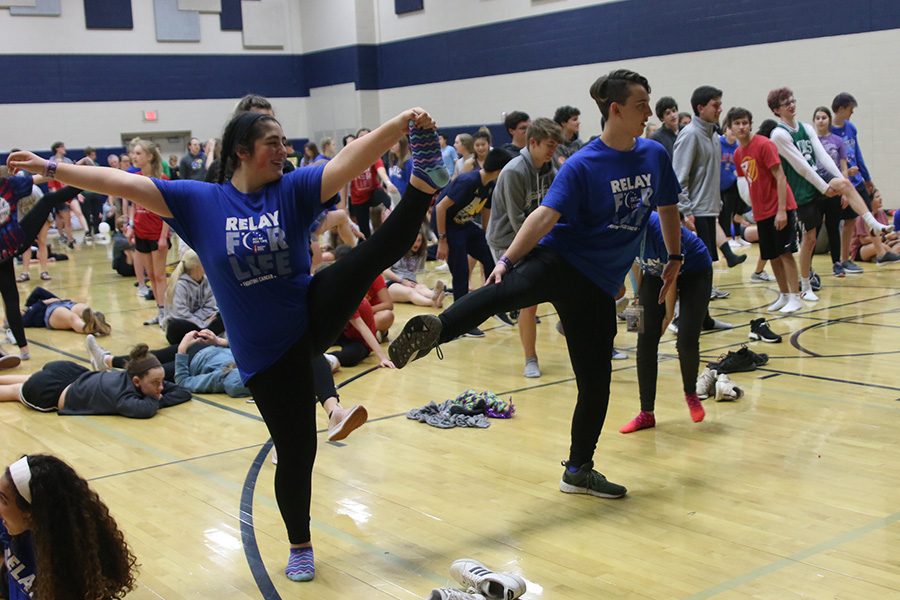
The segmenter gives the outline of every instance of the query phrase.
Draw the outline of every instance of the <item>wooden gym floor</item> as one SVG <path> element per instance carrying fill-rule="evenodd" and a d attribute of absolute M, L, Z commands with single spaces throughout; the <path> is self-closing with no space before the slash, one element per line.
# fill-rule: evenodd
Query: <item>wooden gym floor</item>
<path fill-rule="evenodd" d="M 492 320 L 483 339 L 462 339 L 445 345 L 443 362 L 432 355 L 400 371 L 372 370 L 373 360 L 338 373 L 344 405 L 364 403 L 371 421 L 342 443 L 326 443 L 322 412 L 311 518 L 318 572 L 314 583 L 292 584 L 281 573 L 287 554 L 286 534 L 274 500 L 268 435 L 253 403 L 211 394 L 163 411 L 147 422 L 115 417 L 62 417 L 38 413 L 12 402 L 0 405 L 1 458 L 7 465 L 23 453 L 52 452 L 72 463 L 109 504 L 142 566 L 135 599 L 223 598 L 424 599 L 432 588 L 453 585 L 447 569 L 454 558 L 474 557 L 496 570 L 516 571 L 528 580 L 528 599 L 656 598 L 900 598 L 900 338 L 900 266 L 866 266 L 865 276 L 833 279 L 825 256 L 814 262 L 824 277 L 821 301 L 790 317 L 772 317 L 771 327 L 786 337 L 781 345 L 753 343 L 753 350 L 770 353 L 770 363 L 755 372 L 732 375 L 747 395 L 733 404 L 705 401 L 706 421 L 692 424 L 682 397 L 672 334 L 663 339 L 656 428 L 622 436 L 617 429 L 638 411 L 633 335 L 620 330 L 616 344 L 631 356 L 615 363 L 610 411 L 596 456 L 597 468 L 630 490 L 623 500 L 606 500 L 560 494 L 557 486 L 568 445 L 575 386 L 551 305 L 541 306 L 538 347 L 544 377 L 525 380 L 517 331 Z M 97 245 L 71 251 L 72 261 L 51 265 L 49 288 L 60 296 L 86 300 L 107 314 L 114 333 L 100 342 L 117 354 L 136 342 L 165 345 L 161 330 L 140 324 L 155 313 L 153 303 L 135 297 L 133 279 L 120 278 L 109 268 L 108 247 Z M 733 271 L 716 270 L 716 282 L 732 296 L 711 304 L 712 315 L 735 323 L 735 330 L 704 333 L 700 347 L 709 361 L 747 341 L 748 322 L 776 297 L 775 285 L 747 283 L 757 250 L 749 249 L 750 260 Z M 467 388 L 489 389 L 513 399 L 519 412 L 511 421 L 494 421 L 488 430 L 440 430 L 405 419 L 407 409 L 455 396 Z M 16 370 L 28 373 L 49 360 L 69 359 L 85 363 L 84 337 L 76 333 L 29 329 L 33 358 Z M 420 309 L 402 305 L 392 333 Z M 38 278 L 34 265 L 31 282 L 19 285 L 23 300 Z M 448 275 L 429 272 L 425 281 Z"/>

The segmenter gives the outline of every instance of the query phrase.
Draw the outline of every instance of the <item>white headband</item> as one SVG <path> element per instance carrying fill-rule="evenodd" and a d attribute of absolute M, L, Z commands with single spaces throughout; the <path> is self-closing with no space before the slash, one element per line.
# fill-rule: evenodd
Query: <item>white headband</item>
<path fill-rule="evenodd" d="M 31 474 L 30 468 L 27 459 L 26 455 L 9 466 L 9 469 L 13 483 L 21 496 L 30 504 L 32 501 L 32 497 L 30 488 Z"/>

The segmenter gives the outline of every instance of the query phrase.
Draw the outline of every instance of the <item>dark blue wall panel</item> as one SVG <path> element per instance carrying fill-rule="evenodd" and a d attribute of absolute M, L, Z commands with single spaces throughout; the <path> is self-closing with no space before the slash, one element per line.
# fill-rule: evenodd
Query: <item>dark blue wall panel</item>
<path fill-rule="evenodd" d="M 242 21 L 241 0 L 221 0 L 220 26 L 221 30 L 230 31 L 242 31 Z"/>
<path fill-rule="evenodd" d="M 782 0 L 732 0 L 726 4 L 715 0 L 628 0 L 447 32 L 379 45 L 359 45 L 294 56 L 268 54 L 164 56 L 106 55 L 32 55 L 15 57 L 21 76 L 0 88 L 0 103 L 217 98 L 239 97 L 249 90 L 274 97 L 307 97 L 310 88 L 353 82 L 358 89 L 373 90 L 603 62 L 624 62 L 628 59 L 900 28 L 900 0 L 864 0 L 847 9 L 846 0 L 793 0 L 788 19 Z M 85 8 L 108 17 L 127 4 L 130 25 L 130 1 L 85 0 Z M 233 26 L 240 15 L 240 0 L 229 8 L 228 24 Z M 226 8 L 233 3 L 223 2 L 223 29 Z"/>
<path fill-rule="evenodd" d="M 87 29 L 133 29 L 133 24 L 131 0 L 84 0 L 85 20 Z"/>
<path fill-rule="evenodd" d="M 423 0 L 395 0 L 395 14 L 404 14 L 419 11 L 423 9 Z"/>

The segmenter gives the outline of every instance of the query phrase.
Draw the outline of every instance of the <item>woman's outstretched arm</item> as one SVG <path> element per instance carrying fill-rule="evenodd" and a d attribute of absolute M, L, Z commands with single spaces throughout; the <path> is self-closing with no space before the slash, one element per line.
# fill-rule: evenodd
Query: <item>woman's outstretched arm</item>
<path fill-rule="evenodd" d="M 173 216 L 156 186 L 150 178 L 125 172 L 117 169 L 96 167 L 63 163 L 58 163 L 53 179 L 78 188 L 91 190 L 106 195 L 124 197 L 163 217 Z M 20 150 L 9 155 L 7 165 L 12 173 L 22 170 L 41 175 L 46 173 L 48 161 L 30 152 Z"/>

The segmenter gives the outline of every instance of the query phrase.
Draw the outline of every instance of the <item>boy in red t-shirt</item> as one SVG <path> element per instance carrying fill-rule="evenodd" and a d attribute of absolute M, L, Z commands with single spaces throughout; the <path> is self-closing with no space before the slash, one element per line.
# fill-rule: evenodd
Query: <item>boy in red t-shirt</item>
<path fill-rule="evenodd" d="M 772 141 L 761 135 L 752 135 L 752 114 L 744 108 L 735 107 L 728 111 L 726 118 L 739 143 L 734 158 L 738 175 L 746 178 L 749 185 L 752 209 L 757 223 L 761 259 L 770 261 L 781 293 L 778 300 L 768 307 L 769 311 L 778 311 L 785 314 L 794 312 L 804 307 L 799 298 L 799 286 L 798 271 L 794 256 L 797 250 L 796 219 L 797 205 L 784 173 L 777 148 Z"/>

